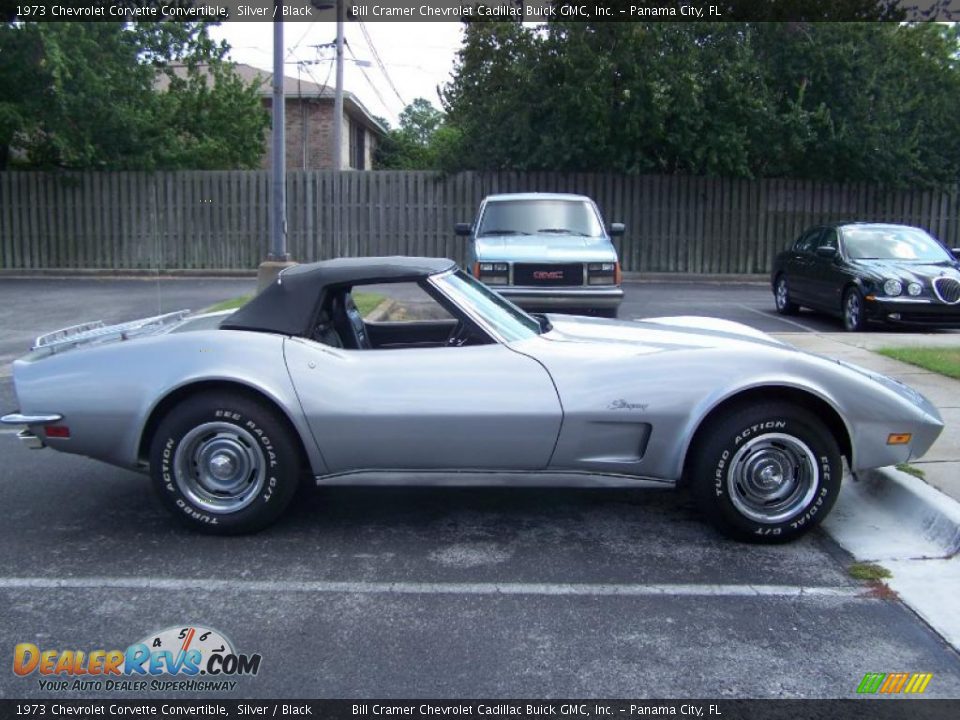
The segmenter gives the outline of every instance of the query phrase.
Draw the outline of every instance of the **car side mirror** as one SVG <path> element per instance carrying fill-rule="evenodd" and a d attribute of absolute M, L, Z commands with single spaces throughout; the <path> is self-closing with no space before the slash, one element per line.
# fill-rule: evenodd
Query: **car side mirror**
<path fill-rule="evenodd" d="M 619 236 L 625 234 L 625 226 L 623 223 L 615 222 L 610 224 L 609 229 L 609 236 Z"/>
<path fill-rule="evenodd" d="M 959 260 L 960 260 L 960 248 L 952 248 L 951 251 L 955 258 Z"/>
<path fill-rule="evenodd" d="M 454 228 L 456 235 L 461 236 L 468 236 L 471 234 L 472 228 L 471 224 L 467 223 L 456 223 Z"/>
<path fill-rule="evenodd" d="M 835 257 L 838 251 L 834 248 L 829 246 L 822 246 L 817 248 L 816 253 L 820 258 L 830 259 Z"/>

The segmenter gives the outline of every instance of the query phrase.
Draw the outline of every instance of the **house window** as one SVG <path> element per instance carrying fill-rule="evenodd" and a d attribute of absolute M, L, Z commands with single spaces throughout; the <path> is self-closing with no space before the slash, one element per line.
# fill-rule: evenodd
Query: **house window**
<path fill-rule="evenodd" d="M 355 123 L 350 123 L 350 167 L 360 170 L 366 169 L 365 164 L 366 151 L 365 144 L 365 140 L 366 134 L 365 129 L 362 125 Z"/>

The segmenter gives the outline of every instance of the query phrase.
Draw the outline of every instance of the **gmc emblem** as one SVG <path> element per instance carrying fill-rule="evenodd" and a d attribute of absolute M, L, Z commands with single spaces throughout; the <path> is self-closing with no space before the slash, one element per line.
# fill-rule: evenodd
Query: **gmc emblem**
<path fill-rule="evenodd" d="M 537 280 L 561 280 L 565 277 L 563 271 L 558 270 L 554 271 L 533 271 L 533 278 Z"/>

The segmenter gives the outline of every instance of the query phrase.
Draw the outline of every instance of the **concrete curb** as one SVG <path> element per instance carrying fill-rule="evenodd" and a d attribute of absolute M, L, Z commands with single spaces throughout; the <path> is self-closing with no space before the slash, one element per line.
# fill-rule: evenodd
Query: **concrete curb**
<path fill-rule="evenodd" d="M 396 301 L 387 298 L 375 307 L 364 319 L 366 321 L 375 322 L 379 322 L 387 318 L 397 305 Z"/>
<path fill-rule="evenodd" d="M 627 282 L 646 283 L 684 283 L 717 284 L 740 284 L 766 286 L 770 284 L 769 274 L 734 274 L 702 273 L 638 272 L 631 271 L 623 273 L 623 280 Z"/>
<path fill-rule="evenodd" d="M 960 503 L 915 477 L 893 468 L 884 468 L 864 475 L 859 482 L 845 477 L 837 505 L 823 524 L 824 529 L 858 561 L 877 561 L 893 575 L 883 583 L 905 604 L 956 650 L 960 652 L 960 613 L 956 613 L 956 600 L 960 593 Z"/>
<path fill-rule="evenodd" d="M 845 478 L 837 504 L 824 526 L 833 537 L 859 560 L 876 561 L 940 558 L 950 558 L 960 553 L 960 504 L 923 481 L 893 467 L 861 473 L 859 481 Z"/>

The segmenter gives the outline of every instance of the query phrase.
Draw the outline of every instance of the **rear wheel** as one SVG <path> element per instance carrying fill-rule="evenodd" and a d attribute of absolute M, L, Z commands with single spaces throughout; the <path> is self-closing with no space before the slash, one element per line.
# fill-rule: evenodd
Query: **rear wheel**
<path fill-rule="evenodd" d="M 286 421 L 272 408 L 247 396 L 219 392 L 201 394 L 179 404 L 162 420 L 152 441 L 150 453 L 151 478 L 162 503 L 183 523 L 195 530 L 215 534 L 234 534 L 257 531 L 274 522 L 285 509 L 296 491 L 301 471 L 300 451 Z"/>
<path fill-rule="evenodd" d="M 775 283 L 774 292 L 776 308 L 778 313 L 784 315 L 795 315 L 799 310 L 799 306 L 790 299 L 788 283 L 785 275 L 779 275 Z"/>
<path fill-rule="evenodd" d="M 691 489 L 701 509 L 722 533 L 739 540 L 766 543 L 782 543 L 798 538 L 820 523 L 833 506 L 839 492 L 842 474 L 842 462 L 837 442 L 821 420 L 805 409 L 783 404 L 761 404 L 736 408 L 715 418 L 699 433 L 690 468 Z"/>
<path fill-rule="evenodd" d="M 864 315 L 864 305 L 863 296 L 857 288 L 851 287 L 845 293 L 843 299 L 843 321 L 845 330 L 851 332 L 859 332 L 866 330 L 866 321 Z"/>

